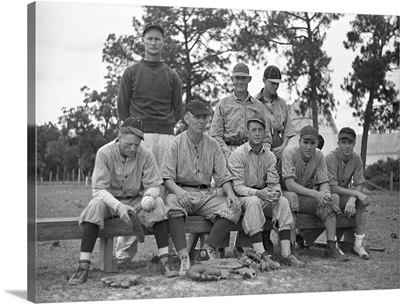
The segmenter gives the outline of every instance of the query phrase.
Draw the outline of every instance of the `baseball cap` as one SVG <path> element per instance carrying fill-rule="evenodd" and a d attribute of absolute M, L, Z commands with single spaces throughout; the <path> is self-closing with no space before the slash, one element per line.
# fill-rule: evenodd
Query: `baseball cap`
<path fill-rule="evenodd" d="M 125 127 L 125 128 L 129 129 L 132 133 L 142 138 L 142 140 L 144 140 L 144 136 L 143 131 L 144 131 L 143 124 L 142 120 L 140 118 L 136 117 L 130 117 L 126 119 L 121 126 L 121 128 Z"/>
<path fill-rule="evenodd" d="M 197 100 L 193 100 L 195 101 L 191 101 L 186 105 L 185 112 L 185 113 L 189 112 L 194 115 L 211 115 L 211 113 L 205 104 L 205 103 L 202 102 Z"/>
<path fill-rule="evenodd" d="M 283 83 L 282 76 L 280 71 L 276 66 L 270 65 L 265 69 L 263 77 L 266 79 L 267 79 L 272 82 L 279 83 Z"/>
<path fill-rule="evenodd" d="M 346 138 L 350 139 L 351 140 L 355 141 L 356 137 L 356 133 L 355 132 L 352 128 L 348 127 L 343 127 L 339 132 L 338 137 L 339 139 Z"/>
<path fill-rule="evenodd" d="M 316 128 L 310 125 L 303 127 L 300 132 L 300 138 L 317 139 L 318 141 L 318 132 Z"/>
<path fill-rule="evenodd" d="M 248 66 L 242 63 L 239 63 L 235 65 L 233 69 L 233 76 L 250 76 L 249 71 L 249 70 Z"/>
<path fill-rule="evenodd" d="M 254 116 L 248 119 L 247 122 L 247 124 L 248 126 L 251 121 L 255 121 L 261 123 L 263 126 L 265 130 L 266 126 L 266 122 L 265 119 L 261 116 L 257 115 L 254 115 Z"/>
<path fill-rule="evenodd" d="M 151 29 L 155 29 L 161 32 L 161 33 L 164 37 L 164 30 L 160 25 L 152 23 L 148 23 L 150 24 L 146 24 L 143 32 L 143 37 L 147 31 Z"/>

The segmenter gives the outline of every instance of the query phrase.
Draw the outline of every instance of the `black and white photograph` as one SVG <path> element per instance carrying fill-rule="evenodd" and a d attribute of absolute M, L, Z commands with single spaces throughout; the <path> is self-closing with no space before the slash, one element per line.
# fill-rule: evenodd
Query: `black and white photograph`
<path fill-rule="evenodd" d="M 8 77 L 6 117 L 2 129 L 9 147 L 3 157 L 6 164 L 3 186 L 9 206 L 3 226 L 4 297 L 7 303 L 33 302 L 38 303 L 122 303 L 126 301 L 174 302 L 231 301 L 361 302 L 368 303 L 400 297 L 399 224 L 400 194 L 399 190 L 400 16 L 400 9 L 386 0 L 381 4 L 317 3 L 313 1 L 272 3 L 230 1 L 193 3 L 181 1 L 25 1 L 14 10 L 23 17 L 1 25 L 7 32 L 23 18 L 21 54 L 12 51 L 15 39 L 4 38 L 6 53 L 2 56 L 12 73 Z M 18 70 L 26 70 L 26 82 L 20 83 Z M 13 168 L 23 158 L 22 168 Z"/>

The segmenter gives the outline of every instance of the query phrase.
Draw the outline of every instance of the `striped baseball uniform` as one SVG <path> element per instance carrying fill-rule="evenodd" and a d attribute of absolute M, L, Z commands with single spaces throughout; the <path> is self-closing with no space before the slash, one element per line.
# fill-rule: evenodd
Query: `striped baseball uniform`
<path fill-rule="evenodd" d="M 116 213 L 119 202 L 135 207 L 142 224 L 149 229 L 157 222 L 167 219 L 165 205 L 163 201 L 160 197 L 156 197 L 156 207 L 154 211 L 150 212 L 144 212 L 141 207 L 141 197 L 139 192 L 148 188 L 161 186 L 162 178 L 155 159 L 151 151 L 144 147 L 140 146 L 135 157 L 129 157 L 125 158 L 120 155 L 118 144 L 118 138 L 100 148 L 96 155 L 95 165 L 92 180 L 93 197 L 80 216 L 79 223 L 88 222 L 98 225 L 102 230 L 104 227 L 104 219 L 118 217 Z M 119 237 L 117 244 L 116 254 L 119 259 L 129 256 L 132 259 L 136 251 L 136 237 Z"/>
<path fill-rule="evenodd" d="M 295 145 L 296 146 L 289 146 L 284 149 L 282 156 L 282 172 L 283 186 L 287 178 L 294 178 L 297 183 L 307 188 L 312 189 L 316 186 L 323 183 L 328 182 L 327 168 L 325 162 L 323 153 L 318 149 L 316 149 L 314 154 L 308 162 L 304 162 L 301 157 L 299 146 Z M 302 213 L 308 213 L 315 214 L 324 221 L 334 215 L 341 213 L 339 207 L 339 196 L 335 194 L 332 194 L 332 204 L 320 206 L 314 198 L 299 195 L 294 192 L 284 190 L 283 195 L 289 200 L 292 211 Z"/>
<path fill-rule="evenodd" d="M 261 115 L 267 119 L 264 108 L 260 101 L 257 100 L 249 95 L 247 97 L 243 102 L 237 99 L 234 93 L 220 100 L 217 104 L 212 121 L 210 133 L 212 137 L 216 139 L 219 144 L 226 159 L 227 160 L 232 150 L 239 146 L 243 143 L 247 141 L 247 137 L 245 136 L 245 132 L 247 129 L 247 120 L 255 115 Z M 267 127 L 266 134 L 264 141 L 270 147 L 272 143 L 271 133 Z M 237 144 L 232 144 L 228 145 L 227 142 L 237 142 Z"/>
<path fill-rule="evenodd" d="M 263 226 L 265 223 L 265 216 L 272 217 L 272 221 L 275 227 L 277 219 L 279 224 L 279 230 L 286 229 L 291 229 L 293 225 L 293 219 L 288 200 L 281 195 L 276 205 L 265 201 L 256 196 L 256 190 L 268 187 L 273 191 L 279 191 L 281 194 L 281 189 L 279 181 L 279 176 L 276 169 L 276 159 L 274 154 L 269 150 L 263 147 L 259 154 L 255 153 L 248 142 L 234 150 L 229 158 L 228 165 L 233 177 L 233 187 L 239 198 L 244 213 L 243 216 L 242 225 L 245 233 L 251 236 L 263 230 Z"/>
<path fill-rule="evenodd" d="M 235 210 L 229 206 L 226 198 L 210 191 L 207 187 L 209 186 L 212 177 L 218 187 L 232 179 L 231 175 L 227 167 L 221 150 L 216 140 L 205 134 L 198 145 L 194 145 L 189 138 L 186 130 L 175 138 L 169 150 L 165 156 L 162 171 L 162 179 L 173 179 L 176 184 L 192 194 L 196 199 L 189 208 L 185 208 L 180 205 L 175 194 L 168 193 L 166 201 L 169 216 L 177 216 L 200 215 L 214 222 L 217 217 L 221 217 L 236 223 L 238 222 L 240 215 L 240 210 Z M 198 186 L 198 188 L 189 187 L 186 185 Z"/>

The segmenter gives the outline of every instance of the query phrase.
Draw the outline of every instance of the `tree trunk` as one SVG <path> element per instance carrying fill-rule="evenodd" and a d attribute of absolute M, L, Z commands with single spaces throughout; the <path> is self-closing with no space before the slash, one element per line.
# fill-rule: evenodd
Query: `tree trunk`
<path fill-rule="evenodd" d="M 374 118 L 372 116 L 373 99 L 374 93 L 370 91 L 370 94 L 368 102 L 366 108 L 364 117 L 363 130 L 361 148 L 361 156 L 363 164 L 363 168 L 365 172 L 365 170 L 367 153 L 368 137 L 369 125 L 370 127 L 371 122 Z"/>

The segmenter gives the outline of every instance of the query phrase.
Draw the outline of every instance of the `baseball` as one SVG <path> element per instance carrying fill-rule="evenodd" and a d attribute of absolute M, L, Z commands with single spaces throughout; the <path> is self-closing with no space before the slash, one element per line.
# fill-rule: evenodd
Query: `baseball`
<path fill-rule="evenodd" d="M 150 211 L 150 210 L 154 209 L 156 203 L 153 197 L 149 196 L 144 196 L 141 202 L 142 209 L 146 211 Z"/>

